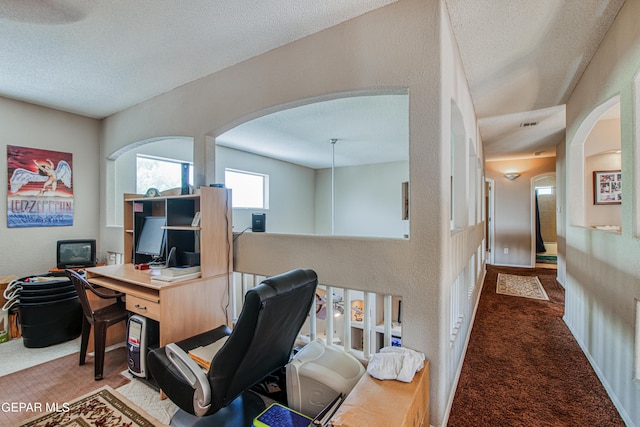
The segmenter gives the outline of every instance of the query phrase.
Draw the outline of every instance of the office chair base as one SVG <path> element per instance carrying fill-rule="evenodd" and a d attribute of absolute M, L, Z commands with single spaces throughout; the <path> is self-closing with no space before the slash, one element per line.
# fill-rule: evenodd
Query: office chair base
<path fill-rule="evenodd" d="M 258 395 L 250 391 L 246 391 L 227 406 L 212 415 L 201 417 L 194 416 L 180 409 L 172 418 L 170 425 L 174 427 L 202 427 L 206 426 L 225 427 L 251 427 L 253 424 L 253 419 L 263 411 L 267 405 L 263 399 Z"/>

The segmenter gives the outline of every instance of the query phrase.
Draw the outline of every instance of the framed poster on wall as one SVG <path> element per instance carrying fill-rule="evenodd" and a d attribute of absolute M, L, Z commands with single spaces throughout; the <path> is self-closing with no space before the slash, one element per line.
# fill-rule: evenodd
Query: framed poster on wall
<path fill-rule="evenodd" d="M 594 201 L 594 205 L 611 204 L 621 204 L 622 198 L 621 185 L 622 179 L 621 170 L 611 170 L 609 171 L 594 171 L 593 174 Z"/>
<path fill-rule="evenodd" d="M 73 225 L 73 210 L 72 165 L 72 154 L 48 150 L 7 145 L 8 182 L 7 205 L 7 228 L 67 226 Z"/>

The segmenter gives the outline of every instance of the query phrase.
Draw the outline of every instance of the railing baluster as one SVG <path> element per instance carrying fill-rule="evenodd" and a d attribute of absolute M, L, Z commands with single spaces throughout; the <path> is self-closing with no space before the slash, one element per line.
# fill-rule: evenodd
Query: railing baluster
<path fill-rule="evenodd" d="M 317 326 L 316 317 L 318 300 L 314 296 L 314 302 L 312 303 L 309 315 L 309 334 L 310 342 L 315 340 L 317 337 Z"/>
<path fill-rule="evenodd" d="M 391 340 L 392 318 L 392 295 L 384 295 L 384 314 L 383 323 L 384 327 L 383 332 L 384 330 L 384 346 L 386 347 L 391 346 Z"/>
<path fill-rule="evenodd" d="M 319 326 L 316 314 L 321 303 L 324 307 L 326 312 L 325 323 L 325 340 L 327 345 L 333 345 L 336 340 L 336 320 L 341 318 L 343 323 L 338 332 L 339 339 L 345 352 L 357 352 L 353 347 L 352 335 L 355 322 L 351 320 L 353 298 L 363 298 L 363 306 L 361 315 L 362 321 L 362 356 L 365 360 L 378 351 L 378 346 L 391 346 L 393 335 L 393 296 L 353 290 L 323 285 L 320 285 L 320 289 L 325 288 L 324 302 L 315 297 L 309 311 L 308 332 L 309 341 L 313 341 L 322 335 L 322 330 L 318 330 Z M 234 272 L 230 285 L 230 291 L 232 306 L 231 310 L 234 320 L 238 317 L 244 303 L 246 292 L 260 283 L 267 277 L 248 273 Z M 337 295 L 341 295 L 341 299 L 336 299 Z M 360 329 L 360 320 L 356 325 Z M 455 305 L 451 310 L 455 312 Z"/>
<path fill-rule="evenodd" d="M 343 316 L 344 318 L 343 345 L 345 351 L 349 352 L 352 350 L 351 329 L 351 302 L 350 291 L 347 289 L 343 289 L 343 307 L 344 311 Z"/>
<path fill-rule="evenodd" d="M 372 324 L 375 325 L 375 322 L 372 322 L 371 315 L 371 303 L 368 292 L 365 292 L 364 297 L 364 307 L 363 330 L 363 354 L 364 358 L 368 360 L 370 356 L 371 352 L 371 336 Z"/>
<path fill-rule="evenodd" d="M 333 345 L 334 319 L 334 314 L 333 301 L 334 303 L 333 294 L 333 287 L 327 286 L 326 289 L 327 290 L 326 297 L 326 333 L 326 341 L 327 345 Z"/>

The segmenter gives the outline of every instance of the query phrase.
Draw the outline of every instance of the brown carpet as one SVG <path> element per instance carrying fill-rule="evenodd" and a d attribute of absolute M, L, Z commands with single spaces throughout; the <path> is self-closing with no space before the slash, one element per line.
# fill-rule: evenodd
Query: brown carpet
<path fill-rule="evenodd" d="M 448 422 L 450 427 L 481 426 L 619 426 L 625 425 L 585 356 L 562 319 L 564 308 L 564 289 L 555 281 L 556 270 L 516 268 L 488 266 L 487 272 L 469 344 Z M 496 294 L 497 273 L 538 276 L 549 297 L 549 301 L 538 300 Z"/>
<path fill-rule="evenodd" d="M 108 385 L 115 389 L 130 381 L 119 373 L 127 369 L 126 354 L 126 349 L 122 347 L 108 352 L 105 356 L 104 377 L 101 381 L 94 381 L 94 372 L 93 357 L 87 355 L 86 364 L 78 366 L 79 353 L 76 353 L 53 360 L 49 362 L 0 377 L 0 405 L 26 403 L 31 403 L 34 411 L 22 410 L 24 411 L 0 410 L 0 426 L 14 426 L 18 421 L 29 419 L 43 412 L 47 403 L 52 404 L 58 403 L 61 408 L 63 403 L 71 401 L 103 386 Z M 42 411 L 37 410 L 38 402 L 42 407 Z"/>

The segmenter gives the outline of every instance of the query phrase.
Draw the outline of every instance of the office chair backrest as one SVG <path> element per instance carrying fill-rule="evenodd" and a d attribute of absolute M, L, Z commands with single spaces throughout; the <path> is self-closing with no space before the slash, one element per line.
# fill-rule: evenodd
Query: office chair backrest
<path fill-rule="evenodd" d="M 317 285 L 317 277 L 315 271 L 299 269 L 264 280 L 261 284 L 247 292 L 242 310 L 235 327 L 227 341 L 213 359 L 209 377 L 212 388 L 212 406 L 226 406 L 244 391 L 277 369 L 282 367 L 288 363 L 297 336 L 309 313 Z"/>
<path fill-rule="evenodd" d="M 86 289 L 86 280 L 76 272 L 69 269 L 65 271 L 67 276 L 73 284 L 75 288 L 82 306 L 83 314 L 89 322 L 93 324 L 93 311 L 89 302 Z"/>

